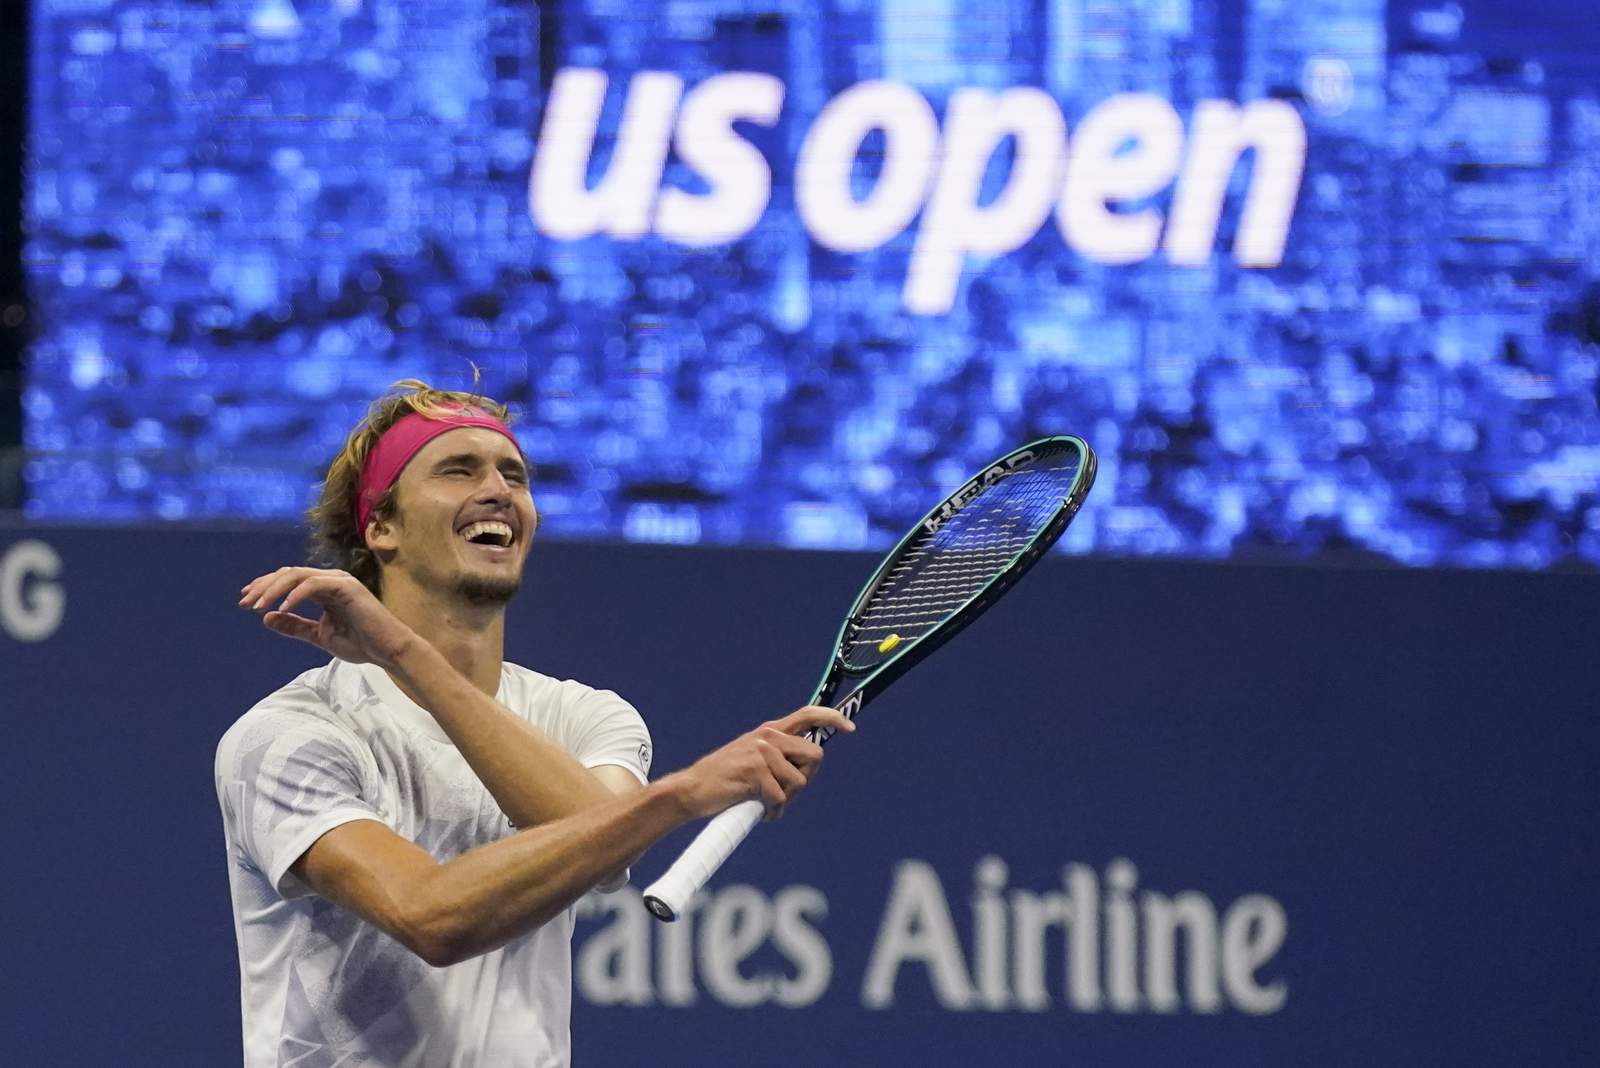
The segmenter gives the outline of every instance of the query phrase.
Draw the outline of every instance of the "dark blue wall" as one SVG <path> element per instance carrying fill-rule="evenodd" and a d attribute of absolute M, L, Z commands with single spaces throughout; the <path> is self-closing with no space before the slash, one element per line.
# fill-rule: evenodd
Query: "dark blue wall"
<path fill-rule="evenodd" d="M 996 612 L 866 710 L 862 732 L 833 746 L 821 782 L 779 825 L 760 829 L 716 882 L 717 896 L 678 935 L 644 922 L 615 898 L 580 925 L 575 1046 L 583 1064 L 860 1063 L 912 1056 L 930 1064 L 1592 1063 L 1600 1053 L 1592 908 L 1600 896 L 1594 823 L 1600 748 L 1591 681 L 1600 576 L 1352 570 L 1051 559 Z M 271 636 L 233 607 L 238 587 L 257 573 L 300 560 L 298 536 L 274 530 L 0 528 L 0 699 L 10 867 L 4 912 L 10 1019 L 0 1057 L 7 1064 L 224 1064 L 238 1060 L 237 974 L 211 769 L 215 739 L 254 700 L 318 660 L 312 649 Z M 513 660 L 622 691 L 646 713 L 663 771 L 807 697 L 843 609 L 874 561 L 862 556 L 541 544 L 509 629 Z M 959 969 L 980 972 L 973 872 L 986 856 L 1004 861 L 1003 911 L 1014 917 L 1018 891 L 1060 892 L 1068 865 L 1097 884 L 1097 983 L 1109 997 L 1112 873 L 1136 869 L 1133 1001 L 1128 1012 L 1068 1003 L 1067 934 L 1057 925 L 1043 942 L 1044 1008 L 951 1008 L 941 1004 L 926 960 L 902 962 L 888 1007 L 864 1008 L 863 978 L 894 937 L 881 929 L 893 900 L 905 906 L 926 861 L 952 920 Z M 1156 1012 L 1147 975 L 1146 891 L 1168 898 L 1197 891 L 1225 922 L 1230 909 L 1281 909 L 1287 935 L 1243 977 L 1284 997 L 1275 1011 L 1249 1012 L 1222 986 L 1218 1012 L 1201 1012 L 1178 951 L 1176 1012 Z M 770 937 L 742 960 L 714 938 L 700 946 L 708 908 L 733 925 L 764 922 L 761 901 L 786 895 L 803 944 Z M 793 1008 L 725 1004 L 761 976 L 817 979 L 816 944 L 823 944 L 828 980 Z M 61 626 L 41 642 L 12 637 L 45 617 L 52 588 L 66 594 Z M 55 580 L 27 568 L 29 539 L 47 544 L 62 566 Z M 641 885 L 662 869 L 687 832 L 647 856 L 635 872 Z M 900 935 L 943 945 L 926 908 Z M 1241 949 L 1270 942 L 1261 923 L 1239 922 Z M 1015 944 L 1000 960 L 1007 993 L 1020 965 Z"/>

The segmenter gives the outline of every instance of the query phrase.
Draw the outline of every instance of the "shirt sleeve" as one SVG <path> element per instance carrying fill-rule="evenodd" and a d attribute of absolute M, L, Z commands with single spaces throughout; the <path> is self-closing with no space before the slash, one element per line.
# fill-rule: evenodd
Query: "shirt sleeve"
<path fill-rule="evenodd" d="M 322 835 L 342 824 L 364 818 L 386 823 L 363 788 L 362 764 L 356 739 L 334 724 L 303 713 L 268 713 L 245 718 L 223 741 L 217 752 L 216 777 L 228 844 L 239 859 L 256 867 L 286 900 L 310 894 L 312 890 L 288 870 Z"/>
<path fill-rule="evenodd" d="M 586 689 L 577 703 L 574 755 L 586 768 L 614 765 L 628 769 L 642 784 L 647 784 L 652 754 L 651 737 L 642 717 L 634 707 L 612 691 Z"/>

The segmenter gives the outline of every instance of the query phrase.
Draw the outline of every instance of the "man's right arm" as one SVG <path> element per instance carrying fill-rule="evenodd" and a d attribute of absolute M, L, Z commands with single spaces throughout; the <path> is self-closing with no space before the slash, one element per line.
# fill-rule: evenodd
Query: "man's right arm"
<path fill-rule="evenodd" d="M 746 798 L 760 798 L 773 819 L 814 774 L 823 751 L 798 735 L 816 725 L 849 731 L 855 726 L 833 709 L 807 707 L 740 737 L 691 766 L 630 795 L 609 800 L 571 816 L 531 828 L 441 863 L 384 825 L 368 819 L 344 823 L 320 837 L 292 866 L 293 873 L 320 895 L 376 924 L 432 965 L 443 966 L 484 953 L 544 923 L 662 837 L 687 821 L 717 813 Z"/>

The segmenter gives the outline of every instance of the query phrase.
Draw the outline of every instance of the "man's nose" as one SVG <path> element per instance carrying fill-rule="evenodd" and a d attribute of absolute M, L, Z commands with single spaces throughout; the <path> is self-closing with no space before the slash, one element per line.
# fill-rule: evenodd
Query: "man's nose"
<path fill-rule="evenodd" d="M 479 491 L 480 498 L 489 499 L 508 500 L 512 493 L 512 486 L 504 474 L 497 469 L 491 468 L 488 473 L 480 484 Z"/>

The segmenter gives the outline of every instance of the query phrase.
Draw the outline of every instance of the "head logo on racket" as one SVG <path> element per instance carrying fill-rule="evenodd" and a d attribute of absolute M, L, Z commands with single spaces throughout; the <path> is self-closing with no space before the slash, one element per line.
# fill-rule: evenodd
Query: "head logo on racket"
<path fill-rule="evenodd" d="M 942 525 L 974 499 L 982 491 L 1035 459 L 1034 453 L 1028 449 L 1021 449 L 997 462 L 970 480 L 932 514 L 924 520 L 922 526 L 929 533 L 935 533 Z"/>

